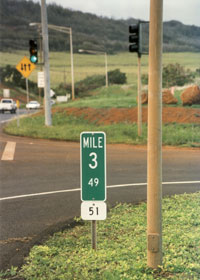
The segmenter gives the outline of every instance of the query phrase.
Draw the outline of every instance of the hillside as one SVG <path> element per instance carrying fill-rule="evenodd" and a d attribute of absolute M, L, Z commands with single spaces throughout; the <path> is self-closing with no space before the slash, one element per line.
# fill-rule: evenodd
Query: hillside
<path fill-rule="evenodd" d="M 61 25 L 68 27 L 72 27 L 73 33 L 73 37 L 74 51 L 77 52 L 79 48 L 86 49 L 105 50 L 110 53 L 122 51 L 128 51 L 128 28 L 129 24 L 135 23 L 137 19 L 119 20 L 115 20 L 104 17 L 99 17 L 95 15 L 72 10 L 64 8 L 55 4 L 50 4 L 48 7 L 48 20 L 49 24 Z M 24 49 L 28 49 L 28 43 L 29 39 L 36 38 L 37 34 L 34 28 L 29 27 L 29 22 L 40 22 L 40 5 L 31 1 L 21 0 L 0 0 L 0 19 L 1 51 Z M 184 25 L 180 22 L 174 21 L 164 22 L 164 51 L 170 52 L 168 51 L 179 52 L 183 51 L 200 52 L 200 27 Z M 69 37 L 64 34 L 52 31 L 49 31 L 50 50 L 60 51 L 69 49 Z M 148 37 L 147 31 L 149 25 L 145 25 L 143 37 L 145 42 Z"/>

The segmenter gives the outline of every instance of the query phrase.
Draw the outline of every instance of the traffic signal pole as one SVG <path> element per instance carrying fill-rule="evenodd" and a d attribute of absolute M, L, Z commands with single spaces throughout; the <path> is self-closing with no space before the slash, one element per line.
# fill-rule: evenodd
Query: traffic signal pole
<path fill-rule="evenodd" d="M 141 38 L 142 34 L 141 29 L 141 21 L 139 21 L 138 24 L 130 25 L 129 28 L 129 34 L 130 32 L 129 39 L 129 43 L 131 43 L 129 46 L 129 51 L 132 52 L 136 52 L 138 55 L 138 94 L 137 98 L 138 104 L 137 122 L 138 130 L 138 136 L 141 136 L 142 134 L 142 111 L 141 92 L 141 59 L 142 53 Z"/>
<path fill-rule="evenodd" d="M 45 125 L 47 126 L 51 126 L 52 124 L 51 114 L 50 95 L 50 80 L 49 61 L 49 49 L 48 34 L 47 15 L 46 2 L 45 0 L 41 0 L 41 12 L 42 28 L 43 48 L 44 70 L 44 80 L 45 84 L 44 91 L 45 105 L 44 103 L 45 109 Z"/>
<path fill-rule="evenodd" d="M 152 268 L 156 269 L 160 265 L 162 265 L 162 191 L 162 48 L 163 24 L 162 20 L 163 8 L 163 0 L 151 0 L 150 5 L 150 24 L 149 47 L 149 76 L 148 99 L 148 162 L 147 181 L 148 185 L 147 190 L 147 237 L 148 241 L 147 256 L 147 265 Z"/>

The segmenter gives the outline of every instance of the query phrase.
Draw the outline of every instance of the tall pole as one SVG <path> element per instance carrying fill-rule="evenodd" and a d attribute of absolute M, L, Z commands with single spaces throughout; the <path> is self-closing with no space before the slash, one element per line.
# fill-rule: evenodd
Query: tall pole
<path fill-rule="evenodd" d="M 41 30 L 41 26 L 38 26 L 39 41 L 40 55 L 40 63 L 41 63 L 40 67 L 40 71 L 44 70 L 43 69 L 42 64 L 43 60 L 42 53 L 43 53 L 42 46 L 42 37 L 41 39 L 42 34 Z M 41 99 L 42 93 L 41 95 L 42 91 L 42 89 L 40 86 L 39 91 L 39 103 L 41 103 Z"/>
<path fill-rule="evenodd" d="M 149 76 L 148 109 L 148 162 L 147 181 L 148 185 L 147 190 L 147 236 L 148 240 L 147 257 L 147 264 L 149 267 L 156 268 L 160 265 L 162 265 L 162 48 L 163 26 L 162 15 L 163 17 L 163 0 L 151 0 L 150 5 L 150 24 L 149 47 Z"/>
<path fill-rule="evenodd" d="M 26 86 L 27 100 L 27 105 L 29 102 L 29 89 L 28 82 L 28 78 L 26 78 Z"/>
<path fill-rule="evenodd" d="M 49 61 L 49 49 L 48 34 L 48 30 L 47 15 L 46 2 L 45 0 L 41 0 L 41 12 L 42 28 L 43 48 L 44 69 L 44 79 L 45 85 L 44 89 L 45 103 L 45 125 L 47 126 L 51 126 L 52 124 L 51 114 L 50 95 L 50 80 Z"/>
<path fill-rule="evenodd" d="M 106 87 L 108 87 L 108 67 L 107 64 L 108 66 L 107 59 L 107 54 L 105 51 L 105 69 L 106 83 Z"/>
<path fill-rule="evenodd" d="M 75 94 L 74 83 L 74 72 L 73 57 L 73 49 L 72 34 L 72 28 L 70 28 L 70 47 L 71 63 L 71 75 L 72 91 L 72 100 L 76 99 L 75 98 Z"/>
<path fill-rule="evenodd" d="M 137 118 L 138 124 L 138 136 L 141 136 L 142 134 L 142 110 L 141 93 L 141 54 L 138 54 L 138 120 Z"/>
<path fill-rule="evenodd" d="M 26 78 L 26 86 L 27 100 L 27 105 L 29 102 L 29 91 L 28 78 Z M 28 107 L 28 111 L 29 113 L 29 109 Z"/>

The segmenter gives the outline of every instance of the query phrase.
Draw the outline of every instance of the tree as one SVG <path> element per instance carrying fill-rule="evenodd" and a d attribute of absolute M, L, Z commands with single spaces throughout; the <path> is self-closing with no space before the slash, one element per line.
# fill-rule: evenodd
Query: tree
<path fill-rule="evenodd" d="M 194 76 L 193 78 L 193 74 L 188 68 L 187 70 L 182 66 L 180 64 L 176 63 L 177 64 L 169 64 L 163 67 L 163 87 L 170 88 L 168 87 L 175 86 L 182 86 L 185 84 L 193 82 Z"/>
<path fill-rule="evenodd" d="M 174 86 L 183 86 L 183 85 L 188 83 L 192 83 L 194 80 L 195 75 L 188 69 L 187 70 L 182 66 L 180 64 L 176 63 L 177 64 L 169 64 L 163 67 L 162 78 L 163 88 L 168 88 Z M 144 84 L 148 84 L 148 76 L 147 74 L 143 74 L 142 77 L 142 83 Z"/>
<path fill-rule="evenodd" d="M 11 66 L 12 65 L 7 65 L 4 67 L 0 67 L 0 75 L 1 83 L 6 84 L 4 85 L 19 87 L 25 89 L 26 87 L 25 79 L 19 72 L 16 68 Z M 33 92 L 37 94 L 38 90 L 37 89 L 37 84 L 34 82 L 29 80 L 29 89 L 33 91 Z"/>

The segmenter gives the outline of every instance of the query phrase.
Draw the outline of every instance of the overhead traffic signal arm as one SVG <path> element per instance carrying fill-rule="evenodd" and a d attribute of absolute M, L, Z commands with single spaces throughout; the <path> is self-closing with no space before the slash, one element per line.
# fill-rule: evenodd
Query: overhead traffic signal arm
<path fill-rule="evenodd" d="M 38 54 L 37 41 L 35 40 L 29 40 L 29 47 L 30 57 L 30 61 L 35 64 L 38 62 Z"/>
<path fill-rule="evenodd" d="M 130 43 L 129 47 L 129 51 L 132 52 L 137 52 L 139 57 L 140 55 L 141 57 L 141 40 L 140 27 L 140 23 L 132 25 L 129 26 L 129 34 L 130 32 L 129 39 L 129 43 Z"/>

